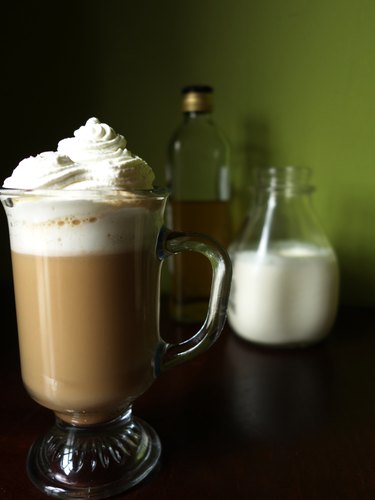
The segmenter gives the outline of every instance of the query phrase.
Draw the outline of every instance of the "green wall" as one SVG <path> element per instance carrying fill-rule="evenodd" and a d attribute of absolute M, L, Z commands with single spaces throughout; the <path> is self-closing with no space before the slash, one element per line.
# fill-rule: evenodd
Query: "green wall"
<path fill-rule="evenodd" d="M 18 3 L 7 15 L 5 82 L 8 97 L 4 117 L 18 133 L 7 131 L 3 142 L 10 145 L 1 169 L 3 178 L 23 156 L 54 148 L 58 139 L 69 134 L 92 114 L 126 134 L 130 148 L 148 160 L 156 170 L 159 183 L 163 183 L 166 144 L 179 119 L 179 89 L 186 83 L 211 83 L 215 88 L 216 117 L 232 143 L 236 222 L 240 222 L 246 206 L 246 189 L 251 167 L 258 164 L 301 164 L 313 167 L 316 187 L 315 206 L 328 235 L 338 254 L 342 278 L 342 303 L 375 306 L 375 30 L 375 2 L 371 0 L 199 0 L 118 1 L 110 0 L 104 5 L 96 1 L 79 1 L 73 10 L 63 9 L 58 16 L 39 4 Z M 5 224 L 1 223 L 3 276 L 9 276 Z"/>

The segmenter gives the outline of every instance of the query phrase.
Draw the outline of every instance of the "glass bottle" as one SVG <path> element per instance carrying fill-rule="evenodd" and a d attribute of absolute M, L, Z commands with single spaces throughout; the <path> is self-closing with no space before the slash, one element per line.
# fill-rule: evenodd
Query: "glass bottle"
<path fill-rule="evenodd" d="M 168 210 L 169 223 L 177 230 L 194 231 L 202 232 L 209 235 L 227 248 L 231 239 L 230 204 L 229 144 L 213 119 L 213 88 L 205 85 L 195 85 L 182 88 L 182 104 L 183 120 L 169 143 L 166 177 L 171 194 Z M 204 320 L 211 283 L 211 272 L 210 267 L 202 256 L 198 254 L 176 256 L 170 269 L 171 275 L 170 309 L 173 318 L 181 322 L 195 322 Z"/>
<path fill-rule="evenodd" d="M 318 341 L 328 334 L 335 319 L 338 301 L 338 284 L 339 276 L 336 256 L 319 223 L 312 205 L 313 187 L 310 183 L 311 168 L 289 166 L 257 169 L 254 194 L 254 203 L 242 230 L 230 248 L 233 267 L 233 279 L 228 316 L 231 327 L 242 338 L 261 344 L 288 346 L 304 345 Z"/>

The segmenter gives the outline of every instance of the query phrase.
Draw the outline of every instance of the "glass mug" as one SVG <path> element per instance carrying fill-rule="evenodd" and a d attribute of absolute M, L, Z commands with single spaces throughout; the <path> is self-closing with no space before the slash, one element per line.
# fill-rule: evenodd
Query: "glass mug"
<path fill-rule="evenodd" d="M 224 325 L 231 278 L 230 260 L 225 251 L 204 235 L 169 231 L 162 222 L 168 192 L 160 190 L 135 192 L 117 191 L 80 191 L 36 190 L 32 191 L 1 189 L 0 197 L 7 215 L 10 237 L 22 376 L 26 388 L 33 399 L 43 406 L 53 410 L 56 416 L 55 425 L 32 445 L 28 458 L 28 475 L 36 486 L 49 495 L 61 498 L 104 498 L 121 492 L 140 482 L 157 464 L 162 449 L 155 431 L 146 423 L 132 415 L 132 402 L 146 390 L 160 373 L 195 356 L 210 347 L 218 337 Z M 159 334 L 160 273 L 163 260 L 171 255 L 186 251 L 200 252 L 209 259 L 213 270 L 212 289 L 206 319 L 200 330 L 189 340 L 174 345 L 163 341 Z"/>

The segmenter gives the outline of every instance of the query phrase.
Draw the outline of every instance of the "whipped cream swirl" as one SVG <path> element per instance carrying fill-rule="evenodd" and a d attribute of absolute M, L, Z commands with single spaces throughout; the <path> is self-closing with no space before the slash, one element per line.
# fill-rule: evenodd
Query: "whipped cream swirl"
<path fill-rule="evenodd" d="M 3 186 L 7 188 L 26 189 L 65 189 L 69 190 L 92 189 L 148 190 L 153 188 L 154 175 L 153 171 L 145 161 L 133 154 L 126 148 L 127 144 L 126 139 L 121 135 L 116 133 L 109 125 L 102 123 L 96 118 L 90 118 L 85 125 L 74 132 L 74 137 L 61 140 L 58 145 L 57 152 L 45 152 L 21 161 L 13 172 L 12 176 L 5 180 Z"/>
<path fill-rule="evenodd" d="M 12 173 L 12 176 L 4 180 L 3 187 L 8 188 L 25 189 L 54 188 L 58 178 L 59 186 L 63 188 L 71 183 L 71 179 L 76 173 L 77 167 L 70 158 L 52 151 L 48 151 L 22 160 Z"/>

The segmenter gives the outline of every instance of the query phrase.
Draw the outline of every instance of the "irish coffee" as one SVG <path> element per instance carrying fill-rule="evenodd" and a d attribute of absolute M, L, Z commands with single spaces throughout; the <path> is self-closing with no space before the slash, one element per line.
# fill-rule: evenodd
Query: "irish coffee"
<path fill-rule="evenodd" d="M 197 355 L 210 347 L 223 328 L 231 278 L 230 258 L 220 248 L 205 237 L 166 230 L 162 225 L 167 192 L 153 189 L 154 173 L 147 163 L 127 149 L 126 139 L 96 118 L 91 118 L 69 138 L 60 141 L 57 152 L 45 152 L 21 161 L 10 177 L 5 180 L 0 195 L 8 220 L 13 266 L 23 382 L 33 398 L 42 405 L 53 410 L 57 416 L 55 425 L 32 445 L 28 457 L 28 474 L 33 483 L 46 494 L 60 498 L 106 498 L 132 487 L 148 475 L 158 462 L 161 451 L 160 440 L 151 426 L 132 415 L 132 401 L 148 388 L 158 374 Z M 180 344 L 170 344 L 159 337 L 160 264 L 164 258 L 182 252 L 201 252 L 210 260 L 213 271 L 213 284 L 206 322 L 193 337 Z"/>
<path fill-rule="evenodd" d="M 89 200 L 48 200 L 16 203 L 9 211 L 10 230 L 22 373 L 25 386 L 36 401 L 53 410 L 65 421 L 78 424 L 89 424 L 110 420 L 148 388 L 154 379 L 153 363 L 159 340 L 158 331 L 159 286 L 160 262 L 155 252 L 160 222 L 160 210 L 165 202 L 155 199 L 142 207 L 137 200 L 122 202 L 95 203 Z"/>

